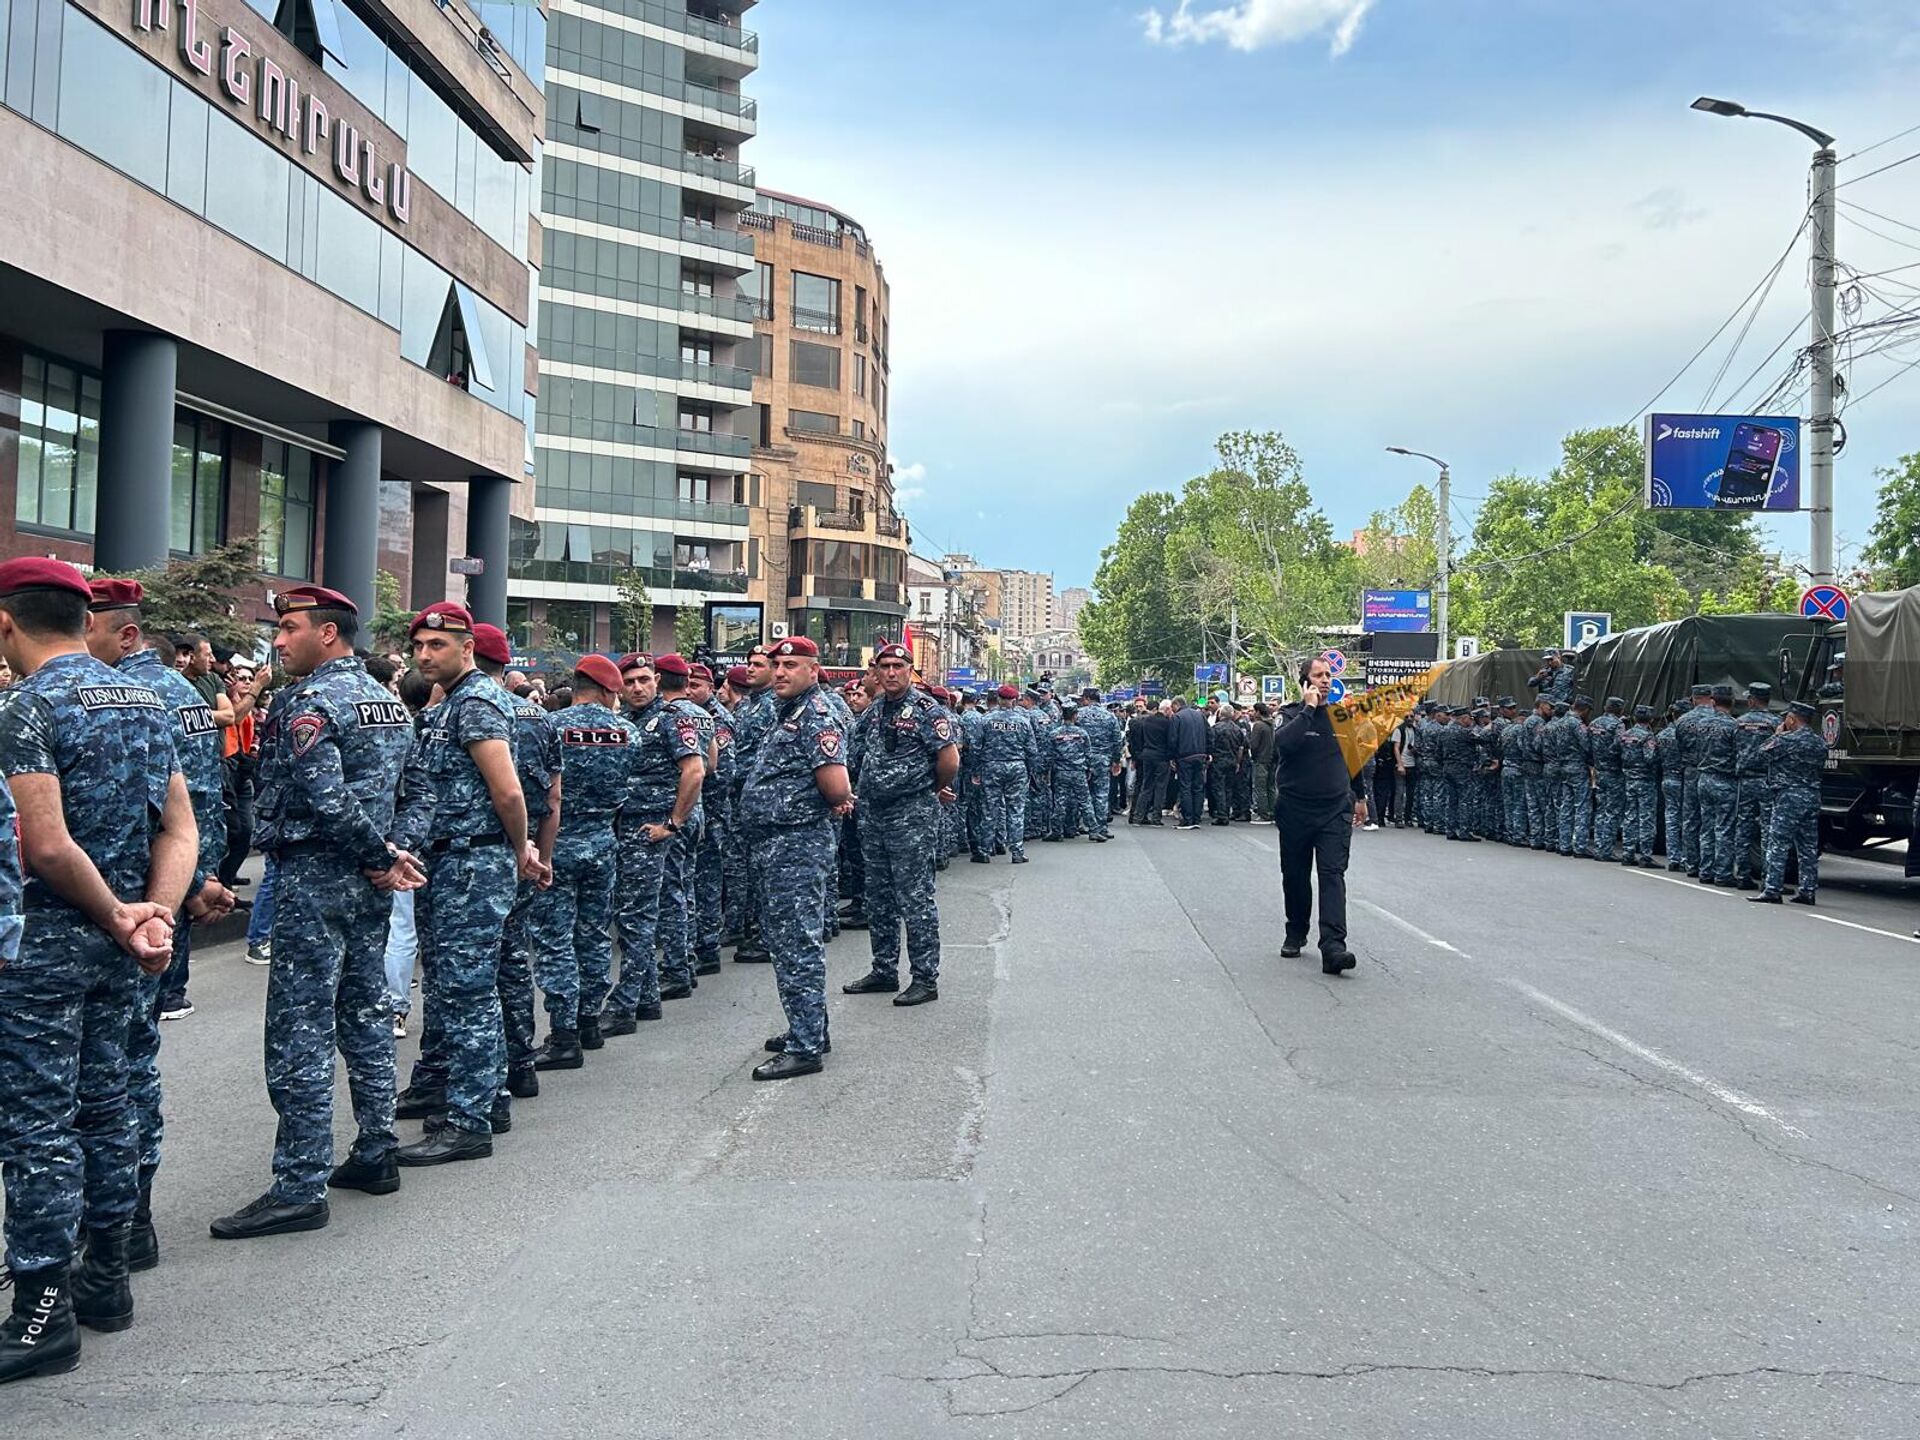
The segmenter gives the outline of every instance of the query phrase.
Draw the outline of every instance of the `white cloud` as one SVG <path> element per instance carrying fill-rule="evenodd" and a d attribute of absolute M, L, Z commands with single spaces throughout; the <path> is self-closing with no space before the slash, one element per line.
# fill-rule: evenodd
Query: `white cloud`
<path fill-rule="evenodd" d="M 922 461 L 909 464 L 896 466 L 893 472 L 896 485 L 904 484 L 911 485 L 924 481 L 927 475 L 927 467 Z"/>
<path fill-rule="evenodd" d="M 1290 43 L 1329 32 L 1331 53 L 1337 57 L 1350 49 L 1374 0 L 1241 0 L 1195 12 L 1192 0 L 1181 0 L 1169 14 L 1152 8 L 1140 16 L 1148 41 L 1173 46 L 1223 41 L 1236 50 L 1251 51 L 1270 45 Z"/>

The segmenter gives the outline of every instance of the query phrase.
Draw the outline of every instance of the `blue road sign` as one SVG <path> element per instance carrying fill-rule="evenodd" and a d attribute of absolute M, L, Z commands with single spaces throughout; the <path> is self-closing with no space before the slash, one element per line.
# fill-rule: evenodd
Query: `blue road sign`
<path fill-rule="evenodd" d="M 1162 680 L 1153 678 L 1141 679 L 1139 690 L 1141 695 L 1151 697 L 1159 697 L 1165 695 L 1165 684 Z"/>
<path fill-rule="evenodd" d="M 1260 678 L 1261 698 L 1267 701 L 1282 701 L 1285 696 L 1285 677 L 1278 675 L 1265 675 Z"/>
<path fill-rule="evenodd" d="M 1838 621 L 1846 620 L 1850 607 L 1850 598 L 1844 590 L 1837 586 L 1822 583 L 1809 587 L 1803 594 L 1800 601 L 1800 613 L 1804 618 Z"/>
<path fill-rule="evenodd" d="M 1346 687 L 1343 680 L 1336 678 L 1330 681 L 1326 698 L 1329 703 L 1339 703 L 1344 700 L 1346 693 Z"/>
<path fill-rule="evenodd" d="M 1194 682 L 1199 685 L 1223 685 L 1227 677 L 1227 665 L 1223 663 L 1196 664 L 1194 668 Z"/>
<path fill-rule="evenodd" d="M 1644 483 L 1648 508 L 1705 509 L 1783 512 L 1800 510 L 1800 418 L 1655 413 L 1646 418 Z"/>
<path fill-rule="evenodd" d="M 1568 612 L 1563 614 L 1563 649 L 1580 649 L 1607 636 L 1611 630 L 1611 614 L 1604 612 Z"/>

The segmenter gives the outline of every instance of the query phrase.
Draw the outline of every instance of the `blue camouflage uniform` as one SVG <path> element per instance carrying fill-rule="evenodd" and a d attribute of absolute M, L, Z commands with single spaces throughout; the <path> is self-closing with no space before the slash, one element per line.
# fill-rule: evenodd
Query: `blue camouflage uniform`
<path fill-rule="evenodd" d="M 38 878 L 22 878 L 17 845 L 0 845 L 0 1065 L 0 1169 L 4 1169 L 6 1261 L 15 1274 L 68 1266 L 74 1255 L 83 1218 L 88 1230 L 114 1228 L 131 1220 L 136 1209 L 139 1142 L 136 1118 L 127 1094 L 127 1032 L 136 999 L 135 964 L 108 935 Z M 7 777 L 45 773 L 59 778 L 65 827 L 115 896 L 145 895 L 153 840 L 158 833 L 173 773 L 173 723 L 160 695 L 81 652 L 56 655 L 8 691 L 0 717 L 0 771 Z M 7 834 L 14 833 L 11 793 L 4 804 Z"/>
<path fill-rule="evenodd" d="M 499 684 L 477 670 L 470 670 L 447 690 L 443 703 L 421 713 L 424 764 L 436 798 L 424 860 L 428 879 L 415 901 L 425 987 L 424 1021 L 419 1061 L 410 1077 L 412 1090 L 445 1089 L 448 1125 L 471 1134 L 490 1136 L 492 1110 L 506 1076 L 506 1051 L 497 986 L 501 934 L 516 895 L 519 862 L 506 835 L 470 747 L 495 739 L 511 747 L 514 727 L 511 698 Z"/>
<path fill-rule="evenodd" d="M 986 717 L 984 709 L 977 707 L 961 712 L 958 725 L 962 754 L 959 778 L 960 805 L 967 847 L 973 855 L 986 855 L 992 849 L 986 810 L 986 789 L 981 762 L 981 747 Z"/>
<path fill-rule="evenodd" d="M 1545 732 L 1551 718 L 1539 714 L 1538 708 L 1521 722 L 1520 754 L 1526 799 L 1530 847 L 1536 851 L 1558 847 L 1557 810 L 1553 802 L 1555 791 L 1546 769 L 1548 747 Z"/>
<path fill-rule="evenodd" d="M 271 1193 L 282 1203 L 304 1206 L 324 1199 L 333 1156 L 334 1053 L 344 1057 L 357 1130 L 351 1160 L 381 1165 L 398 1145 L 393 1132 L 395 1063 L 384 959 L 393 896 L 376 890 L 362 872 L 389 868 L 392 846 L 411 850 L 421 842 L 432 797 L 419 769 L 402 785 L 411 750 L 412 720 L 403 704 L 368 675 L 360 660 L 347 656 L 328 660 L 277 696 L 261 729 L 257 830 L 261 848 L 276 859 L 275 904 L 264 1030 L 268 1092 L 279 1118 Z"/>
<path fill-rule="evenodd" d="M 1736 860 L 1734 852 L 1737 769 L 1737 727 L 1730 713 L 1717 706 L 1700 711 L 1703 718 L 1696 723 L 1700 841 L 1699 876 L 1705 882 L 1727 886 L 1736 884 Z"/>
<path fill-rule="evenodd" d="M 577 1036 L 584 992 L 594 997 L 594 1014 L 609 985 L 616 863 L 614 816 L 629 790 L 633 762 L 638 752 L 638 734 L 625 718 L 599 702 L 579 702 L 552 717 L 560 752 L 563 793 L 561 821 L 553 852 L 553 883 L 536 894 L 530 916 L 530 936 L 535 970 L 551 1032 Z"/>
<path fill-rule="evenodd" d="M 1585 726 L 1575 714 L 1568 712 L 1556 714 L 1543 733 L 1546 777 L 1553 797 L 1554 847 L 1562 856 L 1576 855 L 1582 848 L 1580 821 L 1583 811 L 1577 792 L 1585 789 L 1587 759 Z"/>
<path fill-rule="evenodd" d="M 667 844 L 667 857 L 662 879 L 658 933 L 660 956 L 657 968 L 664 986 L 697 988 L 694 954 L 697 898 L 696 891 L 697 863 L 706 823 L 703 799 L 711 774 L 707 759 L 713 750 L 716 728 L 711 712 L 678 693 L 667 704 L 674 726 L 693 723 L 702 766 L 702 784 L 693 809 L 678 832 Z"/>
<path fill-rule="evenodd" d="M 1735 870 L 1742 889 L 1751 887 L 1752 853 L 1758 848 L 1762 870 L 1765 865 L 1765 850 L 1771 795 L 1762 748 L 1778 729 L 1779 717 L 1765 707 L 1747 710 L 1736 718 L 1736 803 L 1734 849 Z M 1750 686 L 1750 695 L 1765 697 L 1771 693 L 1770 687 Z"/>
<path fill-rule="evenodd" d="M 1486 712 L 1476 710 L 1476 723 L 1470 732 L 1473 739 L 1475 768 L 1472 788 L 1472 832 L 1490 839 L 1500 839 L 1503 818 L 1499 798 L 1499 722 Z"/>
<path fill-rule="evenodd" d="M 911 690 L 898 700 L 877 696 L 855 723 L 853 742 L 860 752 L 856 814 L 865 869 L 865 895 L 873 973 L 888 979 L 897 979 L 903 928 L 912 980 L 934 985 L 940 970 L 940 936 L 934 877 L 943 807 L 937 795 L 936 764 L 941 753 L 957 745 L 956 725 L 942 704 L 924 691 Z"/>
<path fill-rule="evenodd" d="M 1477 748 L 1471 731 L 1458 723 L 1456 716 L 1436 735 L 1440 774 L 1445 790 L 1444 832 L 1449 839 L 1464 840 L 1471 832 L 1471 791 Z"/>
<path fill-rule="evenodd" d="M 1593 808 L 1592 831 L 1588 853 L 1595 858 L 1611 860 L 1619 858 L 1619 845 L 1625 801 L 1623 764 L 1619 751 L 1619 739 L 1626 722 L 1610 700 L 1609 709 L 1592 720 L 1588 726 L 1589 754 L 1593 772 Z"/>
<path fill-rule="evenodd" d="M 1078 836 L 1087 817 L 1085 799 L 1077 785 L 1062 783 L 1084 775 L 1088 768 L 1089 738 L 1075 721 L 1064 720 L 1051 729 L 1042 752 L 1043 764 L 1051 780 L 1052 807 L 1046 834 L 1048 840 L 1062 840 Z"/>
<path fill-rule="evenodd" d="M 759 934 L 758 870 L 736 822 L 728 833 L 726 885 L 727 933 L 742 938 Z M 772 724 L 776 698 L 769 684 L 743 698 L 733 707 L 733 744 L 732 781 L 729 791 L 729 813 L 737 814 L 739 794 L 763 736 Z"/>
<path fill-rule="evenodd" d="M 818 684 L 776 707 L 773 724 L 763 736 L 741 790 L 737 821 L 758 862 L 763 933 L 771 952 L 780 999 L 788 1025 L 784 1046 L 787 1055 L 816 1059 L 827 1047 L 824 914 L 835 855 L 830 809 L 815 780 L 818 768 L 845 765 L 846 739 Z"/>
<path fill-rule="evenodd" d="M 204 696 L 180 672 L 149 648 L 125 656 L 113 667 L 119 675 L 155 690 L 174 719 L 174 754 L 185 779 L 199 835 L 196 869 L 187 891 L 190 898 L 215 876 L 225 851 L 226 833 L 220 727 Z M 166 976 L 142 973 L 137 978 L 138 997 L 127 1034 L 128 1092 L 136 1113 L 139 1136 L 139 1185 L 142 1207 L 160 1162 L 163 1136 L 162 1085 L 158 1061 L 161 1042 L 159 1011 Z M 184 914 L 177 919 L 175 952 L 177 956 L 190 929 Z M 155 759 L 170 764 L 163 755 Z"/>
<path fill-rule="evenodd" d="M 1079 727 L 1088 739 L 1087 780 L 1091 810 L 1092 834 L 1111 836 L 1110 821 L 1112 806 L 1112 767 L 1120 762 L 1124 747 L 1124 731 L 1118 718 L 1099 704 L 1090 703 L 1081 707 L 1078 713 Z"/>
<path fill-rule="evenodd" d="M 1636 711 L 1635 721 L 1620 731 L 1617 738 L 1617 752 L 1621 769 L 1623 812 L 1621 824 L 1625 862 L 1651 864 L 1657 817 L 1661 794 L 1659 749 L 1656 737 L 1646 724 L 1651 712 Z"/>
<path fill-rule="evenodd" d="M 1030 771 L 1029 786 L 1030 799 L 1023 816 L 1022 840 L 1032 839 L 1045 834 L 1052 817 L 1052 791 L 1050 766 L 1045 761 L 1046 741 L 1056 720 L 1039 702 L 1028 708 L 1016 701 L 1014 709 L 1027 723 L 1034 738 L 1036 763 Z"/>
<path fill-rule="evenodd" d="M 825 937 L 830 941 L 841 933 L 841 918 L 837 906 L 840 899 L 851 901 L 850 915 L 865 915 L 865 877 L 857 822 L 848 817 L 831 816 L 835 839 L 836 863 L 835 876 L 830 879 L 823 920 Z M 850 776 L 855 761 L 853 735 L 855 717 L 845 697 L 836 688 L 821 686 L 821 695 L 847 744 Z"/>
<path fill-rule="evenodd" d="M 496 987 L 500 998 L 508 1073 L 531 1068 L 534 1051 L 534 986 L 530 948 L 530 915 L 539 889 L 532 880 L 519 879 L 504 932 Z M 512 751 L 526 806 L 529 839 L 534 839 L 550 812 L 549 797 L 552 779 L 562 771 L 562 758 L 552 715 L 539 703 L 511 696 L 513 723 Z"/>
<path fill-rule="evenodd" d="M 1684 869 L 1684 778 L 1679 749 L 1678 717 L 1671 717 L 1654 735 L 1654 746 L 1658 765 L 1662 826 L 1668 870 Z"/>
<path fill-rule="evenodd" d="M 678 835 L 657 843 L 646 839 L 644 826 L 665 824 L 671 817 L 678 789 L 681 760 L 704 755 L 702 721 L 712 722 L 682 698 L 670 701 L 658 696 L 648 706 L 628 716 L 639 738 L 627 795 L 619 810 L 616 828 L 618 863 L 617 927 L 621 948 L 620 977 L 609 995 L 582 990 L 581 1013 L 595 1016 L 604 1000 L 609 1011 L 624 1017 L 659 1004 L 664 970 L 656 954 L 663 939 L 667 870 Z M 688 815 L 685 828 L 693 827 L 695 816 Z"/>
<path fill-rule="evenodd" d="M 1034 726 L 1025 712 L 1008 703 L 987 713 L 981 732 L 981 772 L 986 792 L 987 843 L 984 850 L 991 852 L 1004 845 L 1015 857 L 1024 856 L 1030 782 L 1041 766 L 1040 749 Z"/>
<path fill-rule="evenodd" d="M 1509 717 L 1500 731 L 1498 744 L 1501 763 L 1500 782 L 1504 827 L 1503 838 L 1507 844 L 1518 847 L 1526 845 L 1530 837 L 1527 800 L 1528 777 L 1524 757 L 1526 733 L 1522 720 Z"/>
<path fill-rule="evenodd" d="M 716 762 L 703 783 L 702 798 L 703 825 L 695 863 L 693 952 L 697 970 L 717 967 L 723 934 L 726 858 L 731 845 L 733 776 L 735 767 L 733 715 L 715 696 L 705 706 L 712 719 Z"/>
<path fill-rule="evenodd" d="M 1829 750 L 1820 733 L 1804 725 L 1794 731 L 1779 730 L 1761 745 L 1772 790 L 1766 853 L 1765 894 L 1778 897 L 1782 892 L 1790 853 L 1798 865 L 1797 895 L 1811 901 L 1818 888 L 1820 786 Z"/>
<path fill-rule="evenodd" d="M 1710 706 L 1690 706 L 1674 723 L 1676 756 L 1682 783 L 1681 826 L 1679 854 L 1689 875 L 1701 874 L 1702 839 L 1698 789 L 1699 764 L 1702 739 L 1699 730 L 1703 716 L 1711 710 Z M 1694 687 L 1702 694 L 1706 687 Z"/>

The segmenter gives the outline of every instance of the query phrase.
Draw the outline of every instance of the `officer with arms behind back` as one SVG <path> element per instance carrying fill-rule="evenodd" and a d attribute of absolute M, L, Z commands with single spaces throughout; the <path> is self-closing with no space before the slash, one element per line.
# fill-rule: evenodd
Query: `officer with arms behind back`
<path fill-rule="evenodd" d="M 359 622 L 353 601 L 321 586 L 297 586 L 277 595 L 274 648 L 293 683 L 274 704 L 261 736 L 259 838 L 276 865 L 272 955 L 266 999 L 265 1064 L 268 1093 L 279 1119 L 270 1190 L 240 1210 L 211 1223 L 214 1238 L 234 1240 L 322 1228 L 329 1222 L 328 1186 L 383 1195 L 397 1190 L 394 1053 L 384 956 L 394 893 L 416 889 L 425 874 L 413 851 L 423 839 L 432 796 L 417 768 L 407 779 L 404 804 L 397 804 L 411 750 L 411 718 L 403 703 L 372 679 L 353 652 Z M 345 1163 L 333 1170 L 333 1106 L 335 1049 L 345 1060 L 358 1134 Z"/>
<path fill-rule="evenodd" d="M 0 769 L 7 776 L 19 844 L 0 846 L 0 1170 L 4 1170 L 6 1258 L 12 1281 L 12 1314 L 0 1324 L 0 1382 L 73 1369 L 81 1351 L 76 1321 L 101 1330 L 124 1330 L 133 1320 L 127 1249 L 137 1201 L 138 1133 L 127 1091 L 126 1039 L 137 992 L 134 961 L 150 975 L 164 969 L 172 955 L 173 919 L 196 868 L 197 837 L 186 783 L 172 755 L 172 722 L 160 695 L 101 664 L 85 648 L 88 582 L 62 561 L 22 558 L 0 563 L 0 654 L 19 679 L 0 713 Z M 87 1259 L 68 1280 L 83 1222 L 87 1231 Z"/>

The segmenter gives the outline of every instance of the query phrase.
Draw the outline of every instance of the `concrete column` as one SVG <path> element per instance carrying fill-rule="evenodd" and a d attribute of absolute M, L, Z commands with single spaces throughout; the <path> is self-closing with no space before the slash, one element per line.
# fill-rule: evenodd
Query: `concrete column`
<path fill-rule="evenodd" d="M 500 476 L 478 475 L 471 477 L 468 495 L 466 554 L 485 563 L 483 573 L 468 579 L 468 607 L 476 620 L 505 628 L 506 622 L 510 506 L 512 482 Z"/>
<path fill-rule="evenodd" d="M 169 558 L 171 482 L 178 344 L 172 337 L 151 332 L 107 331 L 105 336 L 94 564 L 103 571 L 118 572 L 165 565 Z"/>
<path fill-rule="evenodd" d="M 351 598 L 369 624 L 374 612 L 378 549 L 382 430 L 378 425 L 364 422 L 336 422 L 331 428 L 331 441 L 345 451 L 345 458 L 331 463 L 327 478 L 322 584 Z"/>

